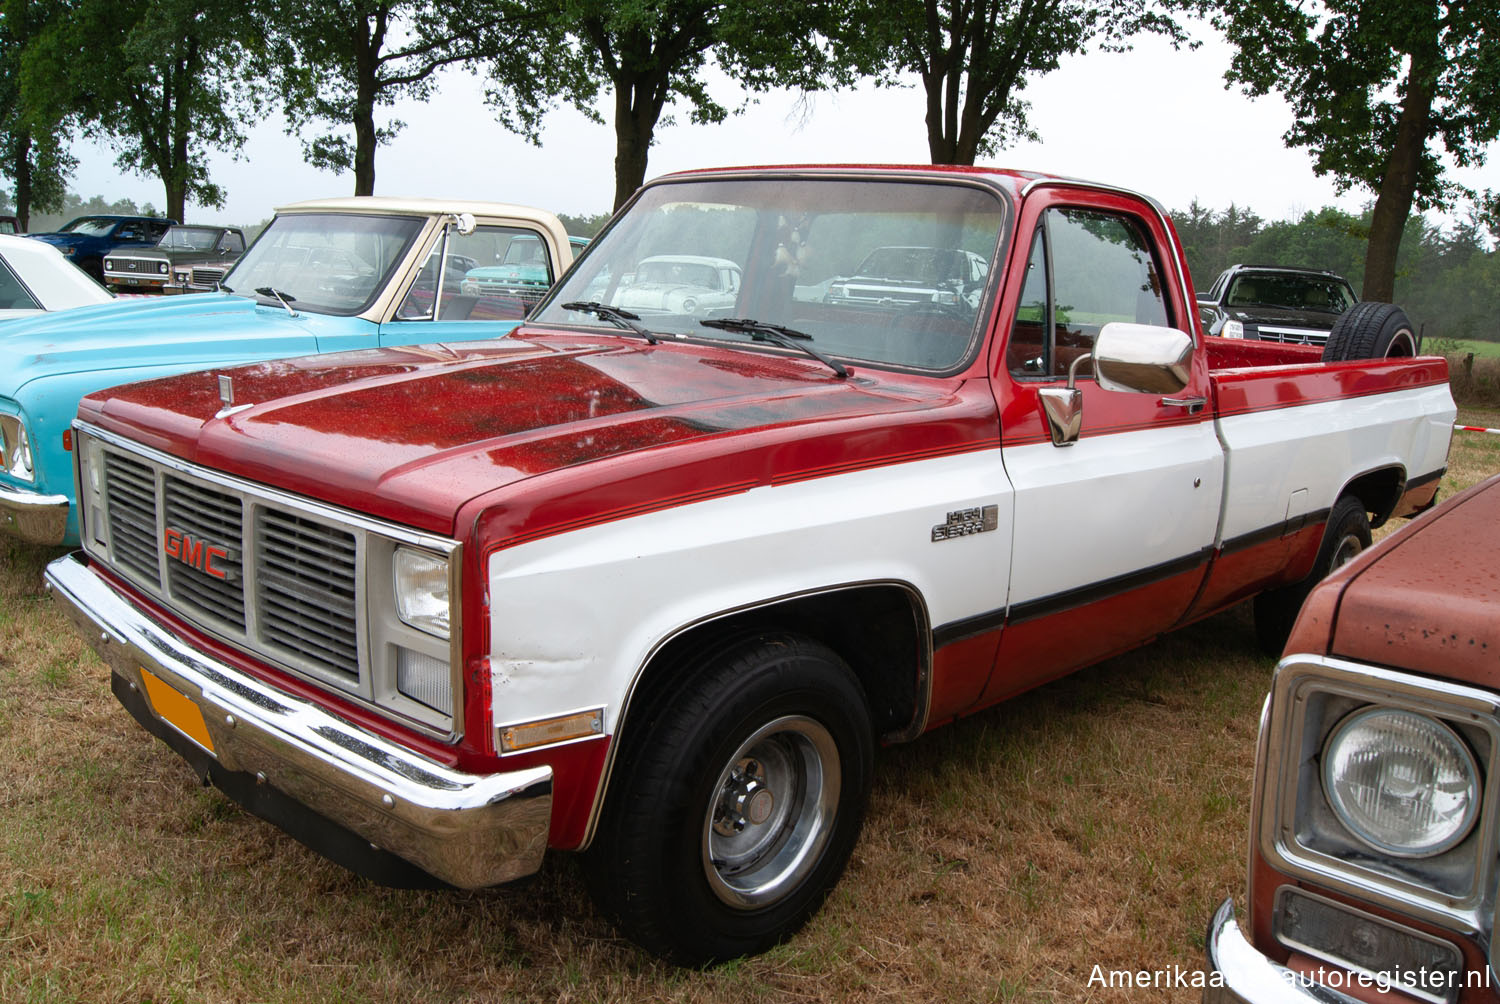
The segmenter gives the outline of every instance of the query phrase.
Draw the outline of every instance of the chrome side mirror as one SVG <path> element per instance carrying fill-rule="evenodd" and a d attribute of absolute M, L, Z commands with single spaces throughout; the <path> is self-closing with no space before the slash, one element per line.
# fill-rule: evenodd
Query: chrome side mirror
<path fill-rule="evenodd" d="M 476 219 L 472 213 L 465 212 L 456 214 L 449 214 L 447 221 L 448 225 L 453 227 L 460 236 L 467 236 L 473 234 L 477 226 Z"/>
<path fill-rule="evenodd" d="M 1190 381 L 1194 346 L 1191 336 L 1181 330 L 1151 325 L 1113 322 L 1104 325 L 1095 339 L 1093 354 L 1096 380 L 1101 389 L 1151 394 L 1175 394 L 1184 389 Z"/>
<path fill-rule="evenodd" d="M 1151 394 L 1177 394 L 1190 382 L 1194 346 L 1191 336 L 1179 330 L 1151 325 L 1111 322 L 1102 327 L 1095 339 L 1092 353 L 1079 356 L 1070 365 L 1066 388 L 1042 388 L 1039 397 L 1054 447 L 1067 447 L 1077 441 L 1081 432 L 1083 396 L 1075 384 L 1080 364 L 1091 360 L 1097 385 L 1103 390 Z M 1176 400 L 1168 398 L 1163 405 L 1183 406 L 1194 412 L 1205 403 L 1201 398 Z"/>

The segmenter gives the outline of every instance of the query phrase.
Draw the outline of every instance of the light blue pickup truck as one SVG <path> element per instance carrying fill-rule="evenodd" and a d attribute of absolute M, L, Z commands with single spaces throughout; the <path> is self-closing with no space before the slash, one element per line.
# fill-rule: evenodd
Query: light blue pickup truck
<path fill-rule="evenodd" d="M 463 291 L 463 277 L 473 267 L 501 262 L 517 237 L 539 242 L 549 284 L 571 265 L 572 249 L 562 223 L 551 213 L 523 206 L 446 200 L 362 197 L 323 200 L 284 206 L 214 292 L 154 300 L 128 300 L 7 323 L 0 335 L 0 533 L 43 545 L 78 544 L 69 428 L 82 396 L 105 387 L 178 373 L 278 358 L 382 346 L 489 339 L 515 328 L 529 306 L 528 298 Z"/>

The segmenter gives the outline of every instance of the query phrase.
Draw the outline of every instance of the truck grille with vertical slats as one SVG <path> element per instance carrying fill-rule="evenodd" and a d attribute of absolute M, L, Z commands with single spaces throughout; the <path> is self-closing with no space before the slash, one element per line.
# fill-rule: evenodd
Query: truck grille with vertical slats
<path fill-rule="evenodd" d="M 104 468 L 105 489 L 111 501 L 108 511 L 108 530 L 115 558 L 125 569 L 156 587 L 160 586 L 157 538 L 157 496 L 154 470 L 148 466 L 114 453 L 107 453 Z"/>
<path fill-rule="evenodd" d="M 242 630 L 246 627 L 240 548 L 243 506 L 239 498 L 168 474 L 165 478 L 165 524 L 168 532 L 177 534 L 178 547 L 182 549 L 197 548 L 191 560 L 167 560 L 168 592 L 174 599 L 237 630 Z M 215 546 L 226 553 L 209 555 L 208 548 Z"/>
<path fill-rule="evenodd" d="M 256 572 L 257 600 L 262 638 L 267 644 L 296 652 L 332 671 L 358 678 L 355 570 L 356 546 L 353 535 L 292 514 L 262 508 L 258 513 L 255 534 L 258 542 Z"/>
<path fill-rule="evenodd" d="M 441 739 L 457 736 L 454 696 L 440 708 L 401 683 L 400 667 L 422 658 L 432 665 L 419 685 L 458 695 L 459 631 L 442 638 L 399 619 L 393 581 L 396 552 L 412 547 L 459 564 L 459 544 L 204 468 L 78 425 L 75 450 L 85 482 L 98 488 L 80 493 L 81 517 L 89 528 L 82 545 L 91 557 L 193 628 L 268 665 L 365 704 Z M 452 679 L 441 678 L 446 665 Z"/>

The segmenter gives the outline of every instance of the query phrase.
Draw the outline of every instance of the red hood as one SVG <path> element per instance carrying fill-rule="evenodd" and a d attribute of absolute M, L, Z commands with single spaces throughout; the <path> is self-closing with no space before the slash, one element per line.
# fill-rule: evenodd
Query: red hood
<path fill-rule="evenodd" d="M 535 475 L 695 439 L 782 427 L 795 439 L 797 426 L 810 421 L 929 410 L 952 394 L 957 382 L 902 378 L 866 369 L 843 381 L 816 361 L 681 344 L 658 347 L 611 337 L 592 339 L 568 336 L 375 350 L 281 360 L 138 383 L 88 396 L 79 407 L 82 419 L 191 462 L 439 533 L 452 534 L 456 512 L 467 500 Z M 219 374 L 231 376 L 235 403 L 251 406 L 220 419 Z"/>
<path fill-rule="evenodd" d="M 1341 658 L 1404 669 L 1500 690 L 1500 533 L 1500 477 L 1495 477 L 1453 498 L 1321 583 L 1308 600 L 1287 651 L 1324 651 Z"/>

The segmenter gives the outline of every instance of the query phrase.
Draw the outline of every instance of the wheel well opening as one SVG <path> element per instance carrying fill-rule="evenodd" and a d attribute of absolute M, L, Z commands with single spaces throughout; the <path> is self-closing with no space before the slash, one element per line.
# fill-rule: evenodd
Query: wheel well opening
<path fill-rule="evenodd" d="M 650 720 L 656 708 L 720 650 L 749 636 L 793 633 L 816 639 L 840 655 L 858 678 L 867 697 L 871 719 L 879 736 L 907 728 L 918 713 L 919 687 L 927 660 L 926 646 L 922 641 L 925 624 L 915 599 L 906 589 L 893 585 L 871 585 L 794 598 L 763 607 L 736 613 L 699 624 L 670 639 L 647 664 L 630 698 L 625 727 L 633 733 Z"/>
<path fill-rule="evenodd" d="M 1370 526 L 1377 529 L 1388 520 L 1398 504 L 1405 481 L 1405 471 L 1399 467 L 1390 467 L 1364 474 L 1350 482 L 1340 493 L 1340 497 L 1351 496 L 1358 498 L 1371 517 Z"/>

